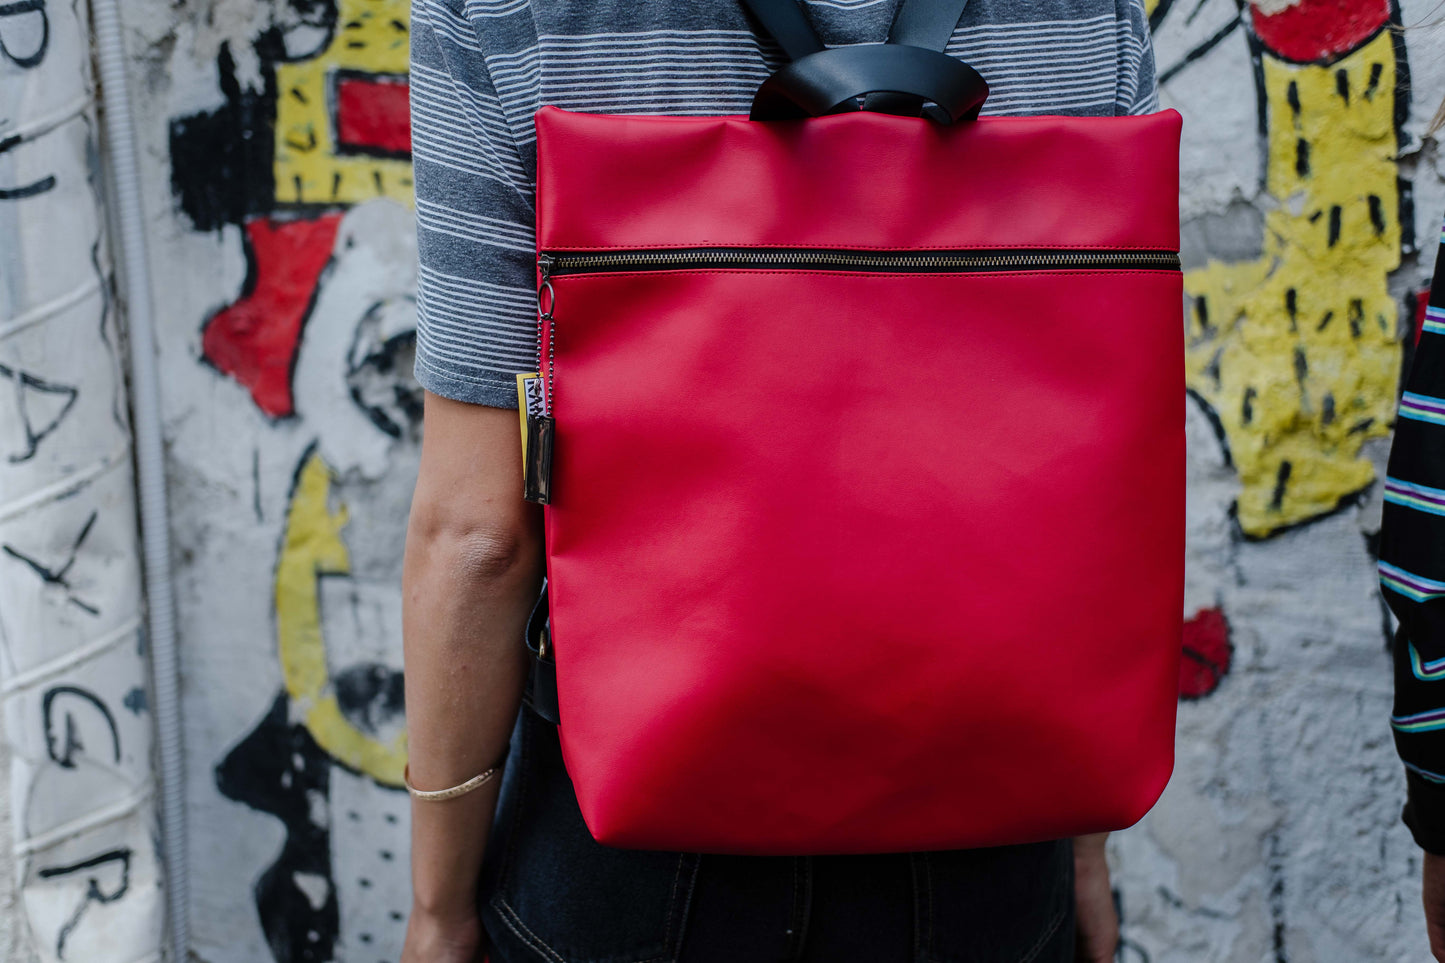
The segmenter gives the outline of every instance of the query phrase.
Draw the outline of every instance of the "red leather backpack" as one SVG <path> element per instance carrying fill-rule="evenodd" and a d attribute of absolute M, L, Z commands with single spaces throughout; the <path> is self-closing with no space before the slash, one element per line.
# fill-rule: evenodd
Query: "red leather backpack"
<path fill-rule="evenodd" d="M 977 118 L 988 85 L 969 67 L 941 52 L 964 3 L 907 0 L 887 44 L 822 49 L 792 0 L 749 0 L 749 6 L 794 60 L 760 87 L 750 117 L 602 116 L 544 107 L 536 113 L 540 378 L 529 383 L 528 495 L 544 503 L 548 576 L 544 669 L 553 661 L 561 746 L 587 826 L 598 841 L 619 847 L 761 854 L 857 853 L 974 847 L 1062 837 L 1132 825 L 1156 800 L 1171 773 L 1183 599 L 1185 408 L 1177 204 L 1180 116 Z"/>

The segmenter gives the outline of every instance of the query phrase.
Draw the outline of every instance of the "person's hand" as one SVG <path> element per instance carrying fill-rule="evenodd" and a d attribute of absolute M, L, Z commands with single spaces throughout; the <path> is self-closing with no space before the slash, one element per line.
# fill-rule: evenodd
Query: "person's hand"
<path fill-rule="evenodd" d="M 479 918 L 474 914 L 453 918 L 443 918 L 425 910 L 414 907 L 410 915 L 400 963 L 485 963 L 486 955 L 482 929 Z"/>
<path fill-rule="evenodd" d="M 1075 957 L 1081 963 L 1111 963 L 1114 959 L 1119 936 L 1119 924 L 1114 902 L 1105 850 L 1108 832 L 1074 838 L 1076 931 Z M 1442 918 L 1445 918 L 1445 899 L 1441 899 Z M 1445 887 L 1445 874 L 1441 884 Z"/>
<path fill-rule="evenodd" d="M 1422 893 L 1430 948 L 1435 960 L 1445 963 L 1445 856 L 1424 853 Z"/>

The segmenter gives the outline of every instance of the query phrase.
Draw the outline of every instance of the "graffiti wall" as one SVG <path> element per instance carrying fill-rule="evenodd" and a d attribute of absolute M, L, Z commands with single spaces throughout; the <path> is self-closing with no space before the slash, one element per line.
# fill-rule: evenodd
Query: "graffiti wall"
<path fill-rule="evenodd" d="M 24 0 L 0 5 L 0 703 L 9 755 L 9 796 L 17 929 L 34 956 L 46 961 L 158 961 L 163 906 L 151 752 L 153 729 L 148 696 L 131 448 L 119 354 L 119 321 L 105 231 L 86 5 L 80 0 Z"/>
<path fill-rule="evenodd" d="M 1387 729 L 1389 616 L 1373 583 L 1380 487 L 1406 344 L 1433 263 L 1442 199 L 1434 146 L 1422 146 L 1422 128 L 1445 94 L 1438 32 L 1395 29 L 1423 19 L 1434 5 L 1325 0 L 1236 4 L 1230 0 L 1159 0 L 1151 9 L 1165 102 L 1185 113 L 1184 198 L 1191 490 L 1188 591 L 1194 633 L 1213 637 L 1214 646 L 1186 647 L 1177 774 L 1163 802 L 1141 826 L 1116 838 L 1128 960 L 1343 960 L 1429 958 L 1419 934 L 1418 854 L 1398 820 L 1402 788 Z"/>
<path fill-rule="evenodd" d="M 396 960 L 408 906 L 398 585 L 403 529 L 418 454 L 419 392 L 411 377 L 415 285 L 406 80 L 408 13 L 406 0 L 226 0 L 206 5 L 140 0 L 128 6 L 143 146 L 151 160 L 147 194 L 160 312 L 185 684 L 195 953 L 211 963 Z M 1389 620 L 1372 573 L 1381 481 L 1407 339 L 1431 265 L 1445 188 L 1424 124 L 1445 92 L 1445 30 L 1397 31 L 1430 13 L 1429 0 L 1150 0 L 1165 102 L 1186 115 L 1184 196 L 1191 494 L 1189 576 L 1178 774 L 1155 813 L 1113 842 L 1127 961 L 1424 960 L 1415 850 L 1398 818 L 1403 783 L 1389 740 Z M 35 429 L 18 440 L 23 451 L 73 399 L 33 385 Z M 67 578 L 64 544 L 28 570 Z M 74 581 L 71 619 L 101 604 Z M 72 694 L 73 718 L 102 719 Z"/>

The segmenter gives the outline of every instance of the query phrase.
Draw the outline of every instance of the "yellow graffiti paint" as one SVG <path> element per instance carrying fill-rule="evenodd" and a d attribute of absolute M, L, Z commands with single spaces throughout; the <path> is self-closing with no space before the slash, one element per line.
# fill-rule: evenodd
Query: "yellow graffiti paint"
<path fill-rule="evenodd" d="M 350 204 L 382 196 L 410 205 L 414 195 L 410 160 L 338 153 L 333 110 L 336 78 L 345 71 L 394 76 L 408 73 L 409 34 L 409 6 L 406 0 L 340 0 L 335 33 L 328 47 L 314 58 L 276 66 L 278 94 L 275 134 L 274 173 L 278 203 Z"/>
<path fill-rule="evenodd" d="M 1258 538 L 1333 510 L 1346 497 L 1371 484 L 1375 472 L 1360 450 L 1365 439 L 1387 435 L 1393 414 L 1401 355 L 1397 334 L 1397 308 L 1387 289 L 1388 274 L 1399 266 L 1401 241 L 1395 131 L 1396 64 L 1391 35 L 1385 33 L 1330 67 L 1290 64 L 1264 54 L 1263 75 L 1268 121 L 1266 190 L 1276 205 L 1266 213 L 1263 255 L 1257 262 L 1213 264 L 1186 274 L 1185 285 L 1194 302 L 1188 321 L 1187 383 L 1218 413 L 1242 484 L 1237 517 L 1244 533 Z"/>
<path fill-rule="evenodd" d="M 344 505 L 333 511 L 329 506 L 332 472 L 319 455 L 312 452 L 302 465 L 287 515 L 283 545 L 277 567 L 275 584 L 279 653 L 285 686 L 307 729 L 323 750 L 345 765 L 369 775 L 387 785 L 402 787 L 406 748 L 405 731 L 385 743 L 358 729 L 343 716 L 330 681 L 320 612 L 318 579 L 322 576 L 350 574 L 350 558 L 342 533 L 348 518 Z"/>

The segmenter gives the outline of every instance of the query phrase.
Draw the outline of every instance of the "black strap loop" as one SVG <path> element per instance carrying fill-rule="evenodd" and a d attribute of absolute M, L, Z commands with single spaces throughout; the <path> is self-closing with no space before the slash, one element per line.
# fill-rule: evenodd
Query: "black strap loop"
<path fill-rule="evenodd" d="M 756 94 L 749 117 L 754 120 L 788 120 L 858 109 L 857 98 L 879 91 L 908 95 L 937 105 L 941 109 L 936 119 L 951 122 L 974 118 L 988 95 L 988 85 L 973 68 L 941 52 L 891 43 L 841 47 L 824 50 L 787 65 L 767 79 Z"/>
<path fill-rule="evenodd" d="M 924 48 L 943 52 L 952 36 L 967 5 L 967 0 L 902 0 L 890 28 L 887 42 Z M 921 98 L 886 92 L 871 94 L 864 102 L 862 109 L 895 114 L 916 116 L 925 110 Z"/>
<path fill-rule="evenodd" d="M 943 53 L 968 0 L 901 0 L 886 43 L 825 49 L 807 19 L 798 0 L 743 0 L 744 4 L 794 61 L 776 72 L 759 88 L 750 112 L 753 120 L 793 119 L 858 109 L 860 97 L 865 110 L 916 116 L 922 114 L 944 123 L 975 118 L 988 93 L 988 86 L 977 72 Z"/>

